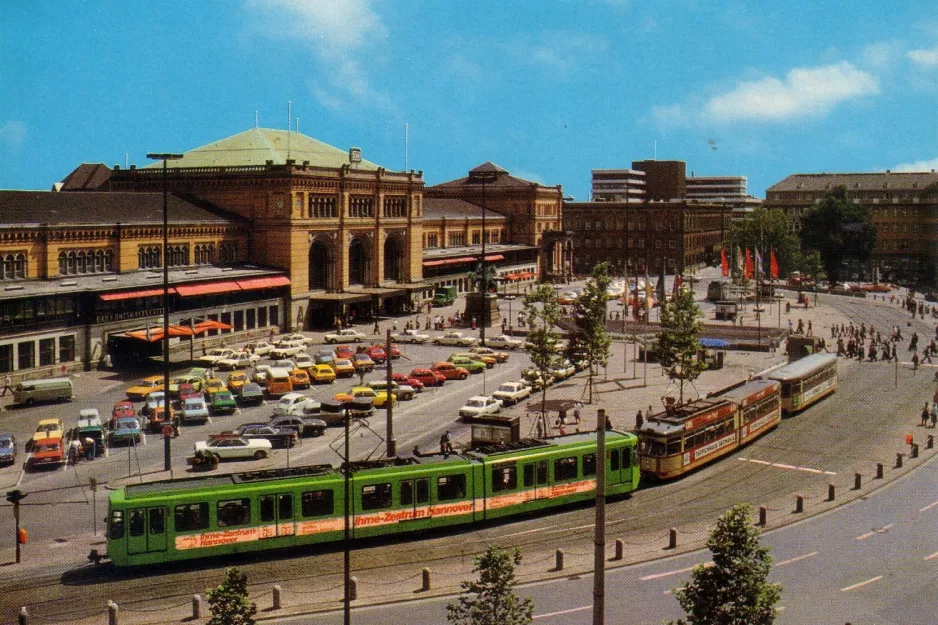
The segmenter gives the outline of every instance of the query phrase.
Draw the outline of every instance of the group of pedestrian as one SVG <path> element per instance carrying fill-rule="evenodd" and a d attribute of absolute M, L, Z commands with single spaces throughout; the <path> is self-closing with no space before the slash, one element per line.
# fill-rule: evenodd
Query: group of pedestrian
<path fill-rule="evenodd" d="M 936 424 L 938 424 L 938 402 L 933 402 L 930 404 L 926 401 L 924 404 L 921 414 L 921 418 L 920 427 L 929 427 L 929 422 L 932 429 L 936 428 Z"/>

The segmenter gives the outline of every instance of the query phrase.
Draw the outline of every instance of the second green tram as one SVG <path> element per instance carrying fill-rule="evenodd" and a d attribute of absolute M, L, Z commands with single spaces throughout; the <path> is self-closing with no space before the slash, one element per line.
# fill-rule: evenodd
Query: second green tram
<path fill-rule="evenodd" d="M 339 541 L 344 535 L 345 479 L 344 470 L 327 465 L 301 467 L 179 479 L 126 486 L 110 494 L 107 535 L 107 555 L 116 566 L 134 566 Z M 596 432 L 588 432 L 543 439 L 527 439 L 511 445 L 494 445 L 459 454 L 436 454 L 352 464 L 350 478 L 352 538 L 376 537 L 471 523 L 543 510 L 594 498 L 596 483 Z M 637 438 L 630 433 L 606 431 L 606 495 L 624 495 L 638 488 L 639 472 L 635 454 Z"/>

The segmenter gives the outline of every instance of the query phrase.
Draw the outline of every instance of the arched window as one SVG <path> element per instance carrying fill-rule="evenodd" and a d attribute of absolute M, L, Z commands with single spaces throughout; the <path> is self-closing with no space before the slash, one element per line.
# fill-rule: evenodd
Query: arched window
<path fill-rule="evenodd" d="M 83 274 L 87 272 L 86 265 L 86 255 L 84 251 L 78 251 L 76 255 L 76 273 Z"/>
<path fill-rule="evenodd" d="M 14 261 L 14 278 L 21 278 L 25 279 L 27 276 L 27 262 L 25 254 L 20 253 L 15 256 Z"/>
<path fill-rule="evenodd" d="M 67 255 L 64 251 L 60 251 L 58 256 L 59 270 L 59 275 L 67 275 Z"/>
<path fill-rule="evenodd" d="M 67 255 L 67 274 L 72 275 L 76 273 L 76 255 L 74 251 L 69 251 Z"/>

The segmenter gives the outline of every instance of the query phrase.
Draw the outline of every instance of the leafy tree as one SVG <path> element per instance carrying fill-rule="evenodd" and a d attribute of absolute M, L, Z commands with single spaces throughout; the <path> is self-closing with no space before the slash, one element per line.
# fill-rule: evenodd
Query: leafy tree
<path fill-rule="evenodd" d="M 732 221 L 729 232 L 730 245 L 726 251 L 734 253 L 737 245 L 742 249 L 760 250 L 765 264 L 763 270 L 768 274 L 769 250 L 774 250 L 779 264 L 780 277 L 786 275 L 798 267 L 800 241 L 793 231 L 791 218 L 781 209 L 766 209 L 759 207 L 741 219 Z"/>
<path fill-rule="evenodd" d="M 680 380 L 680 403 L 683 403 L 684 381 L 694 381 L 708 366 L 696 358 L 700 345 L 700 340 L 703 324 L 701 320 L 703 316 L 693 297 L 693 292 L 688 289 L 681 289 L 677 297 L 668 302 L 661 302 L 661 311 L 660 330 L 658 336 L 660 362 L 671 380 Z"/>
<path fill-rule="evenodd" d="M 479 579 L 475 581 L 466 581 L 461 584 L 464 594 L 458 598 L 458 604 L 447 604 L 447 621 L 455 625 L 521 625 L 531 623 L 534 606 L 532 599 L 522 599 L 513 591 L 516 584 L 514 568 L 521 563 L 522 557 L 519 549 L 504 550 L 494 547 L 489 547 L 486 552 L 476 557 L 473 571 L 479 573 Z"/>
<path fill-rule="evenodd" d="M 573 318 L 576 326 L 569 339 L 567 354 L 570 361 L 584 360 L 588 363 L 589 371 L 588 385 L 590 403 L 592 403 L 594 379 L 598 366 L 605 366 L 609 361 L 611 341 L 606 330 L 606 315 L 607 290 L 611 283 L 608 263 L 600 263 L 593 267 L 592 277 L 587 283 L 584 289 L 573 305 Z"/>
<path fill-rule="evenodd" d="M 869 209 L 866 205 L 853 203 L 847 197 L 846 188 L 842 186 L 832 190 L 805 211 L 802 217 L 801 243 L 803 251 L 815 250 L 819 252 L 825 268 L 832 283 L 838 283 L 844 260 L 851 257 L 861 262 L 868 261 L 876 242 L 876 234 Z"/>
<path fill-rule="evenodd" d="M 675 591 L 675 595 L 687 615 L 687 621 L 677 621 L 693 625 L 772 625 L 776 616 L 775 605 L 781 598 L 781 585 L 767 582 L 772 560 L 768 547 L 760 545 L 760 533 L 751 520 L 752 508 L 747 504 L 740 504 L 723 514 L 709 535 L 707 545 L 713 555 L 713 566 L 699 565 L 694 567 L 691 581 Z"/>
<path fill-rule="evenodd" d="M 219 586 L 207 591 L 207 600 L 210 606 L 211 618 L 206 625 L 255 625 L 256 604 L 248 601 L 247 576 L 235 567 L 228 567 L 225 572 L 225 578 Z"/>
<path fill-rule="evenodd" d="M 547 382 L 551 380 L 559 358 L 556 348 L 559 337 L 556 331 L 556 327 L 560 319 L 560 307 L 557 301 L 557 291 L 552 285 L 541 284 L 525 295 L 523 313 L 528 329 L 527 341 L 530 345 L 528 352 L 534 370 L 544 383 L 542 385 L 542 399 L 540 421 L 542 433 L 547 434 L 546 408 L 546 392 Z"/>

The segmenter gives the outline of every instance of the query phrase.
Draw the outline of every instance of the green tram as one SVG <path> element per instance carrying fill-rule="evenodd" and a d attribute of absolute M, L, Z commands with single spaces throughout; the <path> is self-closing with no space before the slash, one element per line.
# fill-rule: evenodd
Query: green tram
<path fill-rule="evenodd" d="M 107 555 L 116 566 L 134 566 L 340 541 L 344 535 L 344 471 L 329 465 L 311 466 L 169 480 L 127 486 L 110 494 L 107 533 Z M 586 432 L 542 439 L 527 439 L 512 444 L 487 446 L 456 454 L 426 454 L 413 457 L 352 463 L 350 480 L 352 537 L 356 539 L 391 535 L 482 522 L 486 520 L 544 510 L 594 498 L 596 482 L 596 432 Z M 636 436 L 612 430 L 606 432 L 606 492 L 611 496 L 630 493 L 638 487 L 639 469 L 635 456 Z"/>

